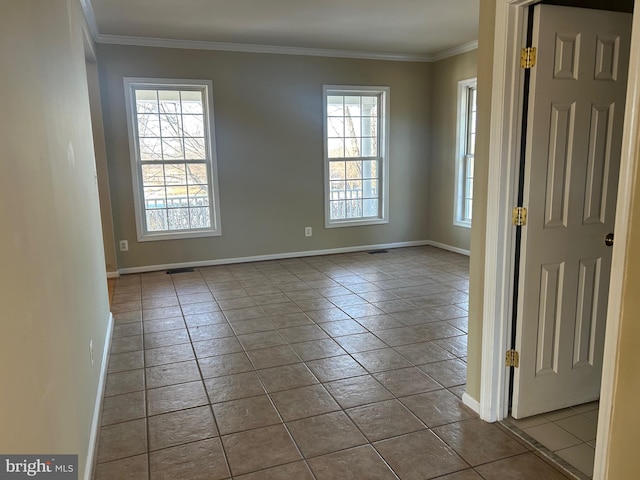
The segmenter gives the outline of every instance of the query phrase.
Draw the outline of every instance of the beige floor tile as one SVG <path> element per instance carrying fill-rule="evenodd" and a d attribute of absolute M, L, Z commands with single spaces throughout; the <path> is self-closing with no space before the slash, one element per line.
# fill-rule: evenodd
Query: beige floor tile
<path fill-rule="evenodd" d="M 193 342 L 212 339 L 228 337 L 234 336 L 234 332 L 231 326 L 227 323 L 216 323 L 218 324 L 196 326 L 194 327 L 188 327 L 190 337 Z"/>
<path fill-rule="evenodd" d="M 312 458 L 309 462 L 317 480 L 334 480 L 338 479 L 351 480 L 359 480 L 363 479 L 372 480 L 393 480 L 397 478 L 381 458 L 377 452 L 369 445 L 365 445 L 318 457 Z"/>
<path fill-rule="evenodd" d="M 263 317 L 255 319 L 247 320 L 236 321 L 232 322 L 232 327 L 236 335 L 241 335 L 260 332 L 275 330 L 276 326 L 270 318 Z"/>
<path fill-rule="evenodd" d="M 295 389 L 272 393 L 271 397 L 282 417 L 286 421 L 290 421 L 340 410 L 340 407 L 333 398 L 322 385 L 313 385 Z"/>
<path fill-rule="evenodd" d="M 443 386 L 448 388 L 466 383 L 467 367 L 465 363 L 457 359 L 448 360 L 420 365 L 419 368 Z"/>
<path fill-rule="evenodd" d="M 335 340 L 343 348 L 350 353 L 355 353 L 387 348 L 387 345 L 371 333 L 361 333 L 352 335 L 336 337 Z"/>
<path fill-rule="evenodd" d="M 237 352 L 239 353 L 228 354 L 211 357 L 198 358 L 198 363 L 200 367 L 203 378 L 210 378 L 252 371 L 253 367 L 249 359 L 246 354 L 242 352 Z"/>
<path fill-rule="evenodd" d="M 581 444 L 572 447 L 554 452 L 559 456 L 568 462 L 589 477 L 593 477 L 595 450 L 593 446 L 586 444 Z"/>
<path fill-rule="evenodd" d="M 182 383 L 185 383 L 200 380 L 200 373 L 195 359 L 190 361 L 174 363 L 152 367 L 146 369 L 146 384 L 149 389 Z"/>
<path fill-rule="evenodd" d="M 143 418 L 146 416 L 145 391 L 139 391 L 120 395 L 107 397 L 103 401 L 102 416 L 101 420 L 103 426 Z"/>
<path fill-rule="evenodd" d="M 258 373 L 268 393 L 291 389 L 318 383 L 318 380 L 304 363 L 287 365 L 260 370 Z"/>
<path fill-rule="evenodd" d="M 219 430 L 222 435 L 278 424 L 281 420 L 267 395 L 261 395 L 220 403 L 213 404 L 213 411 Z"/>
<path fill-rule="evenodd" d="M 246 372 L 243 373 L 218 377 L 207 379 L 204 382 L 210 399 L 212 403 L 224 402 L 258 395 L 262 395 L 266 393 L 256 372 Z"/>
<path fill-rule="evenodd" d="M 149 367 L 178 362 L 193 360 L 195 358 L 191 344 L 181 344 L 177 345 L 169 346 L 145 350 L 145 365 Z"/>
<path fill-rule="evenodd" d="M 278 332 L 290 343 L 297 343 L 328 338 L 328 336 L 321 328 L 316 325 L 303 325 L 299 326 L 294 326 L 281 329 Z"/>
<path fill-rule="evenodd" d="M 186 327 L 181 327 L 183 328 L 172 330 L 145 334 L 144 339 L 144 345 L 146 349 L 156 348 L 187 343 L 191 341 Z"/>
<path fill-rule="evenodd" d="M 201 326 L 219 324 L 223 324 L 227 323 L 227 319 L 223 313 L 218 311 L 211 312 L 205 312 L 194 314 L 185 314 L 184 321 L 188 328 L 193 328 Z"/>
<path fill-rule="evenodd" d="M 468 342 L 467 335 L 462 335 L 458 336 L 433 341 L 445 350 L 458 357 L 466 356 L 467 352 L 467 344 Z"/>
<path fill-rule="evenodd" d="M 570 447 L 582 443 L 581 440 L 576 437 L 554 423 L 548 423 L 524 429 L 525 432 L 550 450 L 554 451 Z"/>
<path fill-rule="evenodd" d="M 143 369 L 138 369 L 118 373 L 108 374 L 107 377 L 105 391 L 105 397 L 144 390 L 145 386 L 144 371 Z"/>
<path fill-rule="evenodd" d="M 522 430 L 547 423 L 550 421 L 543 415 L 536 415 L 534 416 L 528 417 L 521 419 L 517 419 L 509 417 L 508 421 L 514 425 Z"/>
<path fill-rule="evenodd" d="M 576 415 L 553 422 L 584 442 L 595 440 L 597 431 L 597 423 L 583 415 Z"/>
<path fill-rule="evenodd" d="M 423 338 L 413 329 L 409 327 L 402 327 L 398 328 L 388 329 L 380 331 L 376 331 L 375 335 L 388 345 L 394 347 L 415 343 L 423 341 Z"/>
<path fill-rule="evenodd" d="M 335 412 L 286 423 L 302 454 L 307 458 L 313 457 L 368 443 L 367 441 L 354 424 L 343 412 Z"/>
<path fill-rule="evenodd" d="M 398 397 L 406 396 L 442 389 L 442 386 L 416 367 L 411 367 L 374 374 L 374 377 L 379 381 L 392 393 Z"/>
<path fill-rule="evenodd" d="M 376 332 L 381 330 L 385 330 L 404 327 L 404 325 L 389 315 L 384 314 L 374 316 L 359 318 L 358 317 L 357 322 L 367 329 L 375 333 Z"/>
<path fill-rule="evenodd" d="M 153 451 L 218 436 L 218 432 L 215 424 L 213 415 L 209 406 L 204 406 L 148 417 L 149 450 Z"/>
<path fill-rule="evenodd" d="M 425 429 L 425 425 L 419 420 L 397 400 L 388 400 L 372 404 L 354 408 L 350 408 L 346 412 L 349 416 L 365 435 L 370 442 L 381 440 L 408 433 Z"/>
<path fill-rule="evenodd" d="M 107 426 L 100 428 L 100 435 L 97 459 L 97 463 L 107 462 L 137 455 L 143 454 L 147 452 L 147 431 L 145 418 Z"/>
<path fill-rule="evenodd" d="M 180 329 L 185 327 L 184 319 L 180 316 L 161 319 L 142 322 L 144 334 L 148 334 L 160 332 Z"/>
<path fill-rule="evenodd" d="M 133 352 L 114 354 L 110 355 L 108 373 L 115 373 L 138 369 L 140 369 L 144 367 L 143 351 L 135 351 Z"/>
<path fill-rule="evenodd" d="M 329 308 L 320 310 L 309 311 L 305 313 L 313 320 L 319 324 L 322 323 L 338 321 L 343 320 L 347 320 L 350 318 L 345 312 L 338 308 Z"/>
<path fill-rule="evenodd" d="M 216 301 L 207 302 L 181 305 L 181 309 L 185 317 L 189 315 L 194 315 L 202 313 L 217 312 L 221 310 Z"/>
<path fill-rule="evenodd" d="M 242 352 L 243 348 L 239 342 L 235 337 L 223 337 L 225 338 L 211 339 L 192 343 L 197 359 L 208 357 Z"/>
<path fill-rule="evenodd" d="M 150 453 L 150 480 L 174 480 L 178 479 L 201 480 L 221 480 L 229 477 L 229 471 L 219 438 L 213 438 L 156 451 Z"/>
<path fill-rule="evenodd" d="M 199 406 L 208 404 L 208 399 L 202 382 L 198 381 L 189 383 L 174 385 L 147 390 L 147 407 L 148 415 L 156 415 Z"/>
<path fill-rule="evenodd" d="M 354 377 L 338 380 L 326 383 L 325 386 L 330 393 L 335 398 L 342 408 L 349 408 L 390 399 L 394 396 L 371 375 L 363 375 L 365 376 Z"/>
<path fill-rule="evenodd" d="M 332 338 L 292 344 L 291 346 L 304 362 L 308 361 L 342 355 L 346 354 L 346 351 L 341 348 Z"/>
<path fill-rule="evenodd" d="M 276 331 L 270 331 L 268 332 L 259 332 L 243 335 L 239 335 L 238 338 L 241 343 L 246 350 L 252 350 L 287 344 L 286 340 Z"/>
<path fill-rule="evenodd" d="M 418 480 L 429 479 L 468 468 L 468 464 L 430 431 L 426 430 L 378 442 L 373 445 L 402 480 Z"/>
<path fill-rule="evenodd" d="M 280 466 L 272 467 L 264 470 L 235 477 L 236 480 L 315 480 L 306 464 L 301 461 Z"/>
<path fill-rule="evenodd" d="M 302 458 L 299 452 L 283 425 L 276 425 L 229 435 L 222 437 L 224 447 L 231 469 L 231 473 L 235 476 L 293 462 Z"/>
<path fill-rule="evenodd" d="M 149 480 L 148 463 L 148 458 L 146 454 L 136 456 L 110 462 L 97 464 L 95 470 L 94 480 L 112 480 L 116 479 L 139 480 Z"/>
<path fill-rule="evenodd" d="M 486 480 L 502 480 L 506 479 L 515 480 L 566 480 L 569 478 L 532 453 L 527 453 L 476 467 L 476 471 Z"/>
<path fill-rule="evenodd" d="M 460 399 L 446 390 L 439 390 L 437 391 L 420 394 L 400 399 L 404 405 L 408 407 L 413 413 L 431 428 L 450 423 L 477 417 L 477 415 L 467 407 L 463 405 Z"/>
<path fill-rule="evenodd" d="M 133 336 L 122 336 L 117 338 L 113 338 L 111 345 L 110 354 L 116 354 L 142 350 L 143 346 L 142 335 L 137 335 Z M 137 323 L 127 324 L 128 325 L 138 325 Z"/>
<path fill-rule="evenodd" d="M 468 463 L 473 466 L 494 461 L 528 451 L 524 446 L 495 426 L 477 419 L 471 419 L 434 428 L 433 431 L 451 447 Z"/>
<path fill-rule="evenodd" d="M 547 418 L 547 419 L 551 421 L 555 421 L 572 416 L 576 414 L 575 410 L 572 408 L 566 408 L 564 409 L 558 410 L 542 414 Z"/>
<path fill-rule="evenodd" d="M 415 365 L 437 362 L 454 358 L 454 356 L 439 346 L 434 342 L 425 342 L 421 343 L 417 343 L 395 347 L 396 351 L 406 358 L 408 360 Z"/>
<path fill-rule="evenodd" d="M 308 366 L 320 381 L 325 382 L 345 378 L 363 375 L 368 372 L 350 356 L 344 355 L 315 360 L 306 362 Z"/>
<path fill-rule="evenodd" d="M 383 349 L 357 353 L 353 354 L 353 357 L 371 373 L 376 373 L 403 368 L 411 367 L 413 365 L 401 355 L 394 348 L 387 348 Z"/>
<path fill-rule="evenodd" d="M 114 325 L 112 335 L 113 339 L 129 336 L 141 335 L 143 332 L 142 326 L 142 322 L 134 322 L 128 323 L 118 324 Z"/>
<path fill-rule="evenodd" d="M 482 477 L 472 469 L 468 469 L 440 477 L 436 480 L 482 480 Z"/>
<path fill-rule="evenodd" d="M 300 363 L 301 359 L 289 345 L 282 345 L 280 346 L 270 347 L 262 349 L 248 351 L 247 353 L 253 364 L 256 369 L 262 369 L 285 365 L 296 363 Z"/>

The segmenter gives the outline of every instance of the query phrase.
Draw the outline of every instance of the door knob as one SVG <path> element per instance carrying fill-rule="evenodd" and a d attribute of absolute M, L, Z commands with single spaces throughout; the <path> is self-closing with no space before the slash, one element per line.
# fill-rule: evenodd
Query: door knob
<path fill-rule="evenodd" d="M 613 233 L 609 233 L 605 238 L 605 245 L 609 247 L 613 246 L 614 242 L 614 235 Z"/>

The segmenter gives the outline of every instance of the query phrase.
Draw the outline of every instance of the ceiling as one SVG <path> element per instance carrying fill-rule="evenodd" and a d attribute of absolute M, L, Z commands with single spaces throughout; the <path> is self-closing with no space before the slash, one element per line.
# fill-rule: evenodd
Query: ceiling
<path fill-rule="evenodd" d="M 431 60 L 474 48 L 478 33 L 479 0 L 81 0 L 95 40 L 102 43 L 111 43 L 285 53 L 305 53 L 314 55 L 366 57 L 414 60 Z"/>

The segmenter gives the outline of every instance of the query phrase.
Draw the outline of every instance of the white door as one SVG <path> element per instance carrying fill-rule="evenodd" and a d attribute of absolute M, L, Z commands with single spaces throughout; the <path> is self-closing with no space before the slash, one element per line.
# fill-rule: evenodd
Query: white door
<path fill-rule="evenodd" d="M 512 416 L 520 418 L 595 400 L 599 397 L 611 259 L 611 249 L 605 245 L 605 238 L 613 229 L 618 179 L 632 16 L 628 14 L 548 5 L 535 6 L 533 45 L 537 47 L 537 62 L 531 73 L 528 122 L 524 201 L 528 214 L 527 225 L 523 227 L 516 344 L 520 357 L 520 367 L 515 369 Z"/>

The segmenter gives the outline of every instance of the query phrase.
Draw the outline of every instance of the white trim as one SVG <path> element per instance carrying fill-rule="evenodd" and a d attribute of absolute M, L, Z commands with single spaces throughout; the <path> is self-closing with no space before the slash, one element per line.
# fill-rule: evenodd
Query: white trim
<path fill-rule="evenodd" d="M 442 51 L 431 56 L 431 62 L 435 62 L 458 55 L 474 50 L 478 49 L 478 40 L 474 40 Z"/>
<path fill-rule="evenodd" d="M 466 175 L 468 138 L 469 128 L 469 104 L 470 90 L 473 86 L 477 92 L 477 77 L 470 78 L 458 81 L 457 111 L 456 128 L 456 146 L 455 159 L 454 196 L 453 225 L 471 229 L 471 220 L 464 220 L 463 216 L 465 208 L 465 189 Z"/>
<path fill-rule="evenodd" d="M 452 246 L 442 243 L 434 241 L 429 241 L 428 240 L 427 245 L 435 247 L 441 249 L 449 251 L 455 253 L 461 254 L 466 256 L 470 256 L 470 250 L 463 249 L 458 247 Z"/>
<path fill-rule="evenodd" d="M 113 333 L 114 319 L 111 311 L 109 315 L 101 364 L 98 384 L 97 389 L 90 435 L 89 440 L 89 445 L 85 462 L 84 479 L 91 480 L 97 454 L 97 447 L 100 424 L 100 420 L 102 411 L 102 401 L 106 385 L 106 380 L 112 333 Z"/>
<path fill-rule="evenodd" d="M 90 0 L 80 0 L 80 2 L 85 19 L 91 35 L 94 41 L 97 41 L 97 39 L 100 35 L 94 11 Z"/>
<path fill-rule="evenodd" d="M 137 237 L 138 242 L 194 238 L 218 236 L 222 236 L 217 163 L 217 158 L 214 116 L 213 93 L 213 84 L 211 80 L 123 77 L 130 155 L 130 159 L 134 200 Z M 201 92 L 204 98 L 202 106 L 203 112 L 206 158 L 208 169 L 208 177 L 210 220 L 211 224 L 209 228 L 194 230 L 163 231 L 159 232 L 148 231 L 146 225 L 142 180 L 140 173 L 140 164 L 137 126 L 135 122 L 137 116 L 133 91 L 140 87 L 148 87 L 152 89 L 161 89 L 170 85 L 178 89 L 183 88 Z M 183 162 L 189 163 L 190 159 Z"/>
<path fill-rule="evenodd" d="M 512 300 L 513 258 L 513 230 L 509 213 L 514 203 L 517 191 L 516 184 L 517 166 L 513 160 L 518 157 L 520 133 L 519 128 L 522 103 L 521 70 L 516 60 L 526 33 L 526 7 L 536 0 L 501 0 L 496 3 L 493 71 L 487 204 L 486 235 L 484 256 L 485 261 L 481 374 L 480 417 L 486 421 L 493 422 L 505 418 L 508 412 L 508 380 L 504 360 L 511 328 L 510 317 Z"/>
<path fill-rule="evenodd" d="M 119 269 L 120 275 L 129 274 L 150 272 L 178 268 L 191 268 L 221 265 L 276 260 L 305 257 L 360 252 L 371 250 L 390 249 L 431 245 L 431 241 L 423 240 L 421 241 L 412 241 L 370 245 L 347 247 L 309 251 L 293 252 L 221 259 L 177 263 L 123 268 Z"/>
<path fill-rule="evenodd" d="M 120 275 L 118 271 L 114 271 L 116 272 L 108 272 L 106 273 L 107 277 L 107 279 L 116 279 L 120 277 Z"/>
<path fill-rule="evenodd" d="M 468 407 L 476 413 L 480 413 L 480 403 L 466 392 L 465 392 L 462 397 L 462 403 Z"/>
<path fill-rule="evenodd" d="M 628 77 L 621 159 L 614 234 L 615 238 L 612 255 L 612 263 L 609 292 L 602 376 L 593 479 L 607 479 L 613 402 L 618 370 L 617 365 L 618 359 L 617 353 L 619 342 L 627 255 L 629 226 L 631 222 L 631 201 L 634 191 L 638 186 L 638 166 L 636 160 L 640 155 L 640 91 L 640 46 L 637 40 L 640 39 L 640 17 L 634 14 Z"/>
<path fill-rule="evenodd" d="M 168 39 L 147 37 L 128 36 L 101 34 L 92 32 L 95 42 L 103 44 L 182 49 L 221 51 L 248 53 L 290 55 L 341 58 L 430 63 L 438 61 L 477 49 L 477 40 L 453 47 L 434 54 L 425 54 L 391 53 L 346 50 L 283 46 L 201 41 Z"/>

